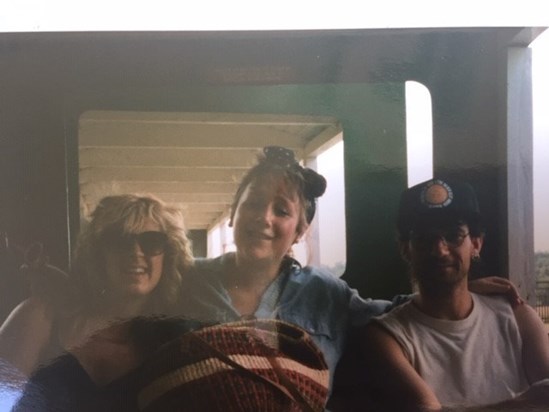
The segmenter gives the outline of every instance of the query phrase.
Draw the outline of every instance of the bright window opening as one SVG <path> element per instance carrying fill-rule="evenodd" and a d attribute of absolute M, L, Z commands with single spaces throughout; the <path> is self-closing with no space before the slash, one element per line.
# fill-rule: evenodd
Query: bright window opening
<path fill-rule="evenodd" d="M 549 215 L 548 211 L 549 197 L 549 186 L 546 181 L 549 174 L 549 118 L 547 114 L 549 107 L 549 33 L 546 31 L 532 43 L 532 60 L 533 104 L 533 178 L 534 212 L 534 236 L 535 264 L 537 307 L 538 312 L 545 322 L 549 324 Z"/>
<path fill-rule="evenodd" d="M 405 85 L 406 119 L 407 161 L 408 188 L 433 177 L 433 156 L 432 113 L 431 95 L 428 89 L 423 85 L 414 81 L 407 81 Z"/>

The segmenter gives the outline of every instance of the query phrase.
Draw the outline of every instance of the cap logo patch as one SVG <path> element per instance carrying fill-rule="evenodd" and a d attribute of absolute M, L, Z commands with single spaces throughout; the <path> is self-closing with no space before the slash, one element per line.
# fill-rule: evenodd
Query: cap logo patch
<path fill-rule="evenodd" d="M 421 193 L 421 201 L 426 207 L 431 208 L 443 208 L 447 206 L 452 202 L 453 198 L 453 194 L 452 190 L 448 184 L 440 180 L 433 180 L 427 184 L 424 188 Z"/>

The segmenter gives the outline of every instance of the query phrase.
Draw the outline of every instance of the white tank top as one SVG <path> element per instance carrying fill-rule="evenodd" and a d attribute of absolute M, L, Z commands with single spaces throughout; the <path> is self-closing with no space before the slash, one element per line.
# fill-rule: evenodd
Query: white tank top
<path fill-rule="evenodd" d="M 522 341 L 511 305 L 502 297 L 491 297 L 472 294 L 474 306 L 470 315 L 464 320 L 452 321 L 433 318 L 418 310 L 414 304 L 410 301 L 375 319 L 389 331 L 401 345 L 405 354 L 415 369 L 432 389 L 443 406 L 471 406 L 492 404 L 515 397 L 527 389 L 529 385 L 526 378 L 522 361 Z"/>

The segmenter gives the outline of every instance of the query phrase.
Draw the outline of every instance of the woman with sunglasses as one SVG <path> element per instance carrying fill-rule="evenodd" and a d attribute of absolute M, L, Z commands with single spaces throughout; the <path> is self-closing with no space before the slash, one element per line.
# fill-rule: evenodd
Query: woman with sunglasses
<path fill-rule="evenodd" d="M 186 237 L 180 212 L 170 208 L 153 196 L 121 195 L 103 198 L 92 215 L 91 221 L 79 236 L 70 278 L 72 287 L 65 302 L 48 302 L 41 299 L 32 298 L 19 305 L 12 313 L 0 330 L 0 357 L 27 376 L 39 365 L 67 350 L 96 382 L 105 382 L 113 379 L 134 366 L 138 361 L 125 344 L 133 326 L 123 320 L 152 315 L 172 315 L 181 294 L 181 273 L 190 266 L 192 257 L 189 242 Z M 103 364 L 103 369 L 96 366 Z"/>

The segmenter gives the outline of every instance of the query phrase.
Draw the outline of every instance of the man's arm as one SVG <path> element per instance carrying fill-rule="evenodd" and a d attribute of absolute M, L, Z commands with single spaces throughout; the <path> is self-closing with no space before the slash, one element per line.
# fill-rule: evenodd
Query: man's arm
<path fill-rule="evenodd" d="M 420 411 L 439 410 L 442 406 L 431 389 L 415 370 L 406 357 L 400 345 L 389 332 L 376 323 L 370 323 L 361 332 L 361 353 L 364 359 L 368 374 L 371 378 L 371 384 L 382 405 L 391 406 L 394 410 L 409 411 Z"/>
<path fill-rule="evenodd" d="M 514 308 L 515 317 L 517 322 L 523 343 L 522 356 L 526 376 L 531 386 L 530 389 L 518 397 L 495 405 L 491 405 L 495 410 L 502 411 L 535 411 L 547 410 L 549 405 L 549 338 L 547 329 L 533 308 L 526 304 L 522 304 Z M 468 408 L 466 412 L 485 411 L 486 407 Z"/>
<path fill-rule="evenodd" d="M 527 378 L 531 385 L 545 379 L 549 379 L 549 340 L 548 331 L 540 318 L 533 308 L 525 304 L 514 308 L 515 316 L 523 342 L 523 362 Z"/>

